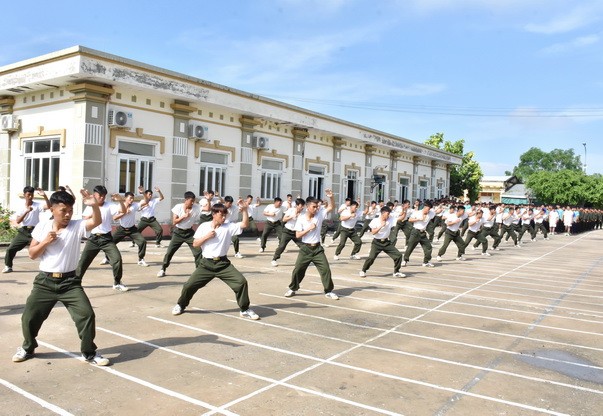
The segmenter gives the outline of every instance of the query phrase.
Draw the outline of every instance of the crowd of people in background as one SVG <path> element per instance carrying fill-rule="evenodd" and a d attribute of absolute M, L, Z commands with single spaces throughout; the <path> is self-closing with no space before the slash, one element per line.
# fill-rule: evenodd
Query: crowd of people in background
<path fill-rule="evenodd" d="M 433 267 L 433 245 L 441 242 L 435 261 L 442 262 L 452 242 L 455 246 L 454 259 L 464 262 L 466 249 L 480 250 L 482 256 L 488 257 L 510 238 L 513 247 L 519 248 L 528 241 L 545 240 L 556 234 L 569 235 L 602 228 L 603 210 L 554 205 L 523 205 L 461 202 L 455 199 L 403 201 L 368 201 L 363 204 L 348 197 L 336 210 L 333 192 L 326 188 L 324 200 L 316 197 L 296 198 L 289 194 L 284 201 L 278 196 L 261 210 L 265 220 L 262 232 L 258 232 L 257 221 L 262 200 L 249 195 L 245 198 L 222 197 L 209 190 L 198 200 L 193 192 L 185 191 L 182 202 L 172 207 L 171 236 L 157 278 L 166 276 L 171 259 L 184 243 L 188 245 L 196 268 L 184 286 L 171 314 L 180 315 L 185 311 L 195 293 L 216 277 L 225 282 L 235 293 L 241 317 L 256 320 L 260 318 L 250 307 L 247 279 L 229 260 L 228 253 L 232 245 L 235 258 L 243 259 L 239 237 L 245 231 L 258 240 L 260 253 L 266 252 L 271 234 L 275 233 L 279 243 L 271 256 L 270 267 L 279 267 L 278 261 L 291 241 L 298 247 L 298 253 L 285 297 L 295 296 L 311 263 L 318 269 L 326 299 L 337 300 L 330 265 L 324 249 L 339 239 L 331 262 L 340 261 L 349 239 L 352 245 L 349 255 L 350 260 L 363 260 L 360 252 L 367 234 L 371 237 L 369 253 L 359 268 L 359 276 L 364 278 L 382 251 L 393 260 L 392 277 L 407 277 L 401 270 L 409 264 L 412 252 L 420 245 L 423 253 L 421 267 Z M 123 266 L 121 254 L 116 244 L 128 237 L 138 248 L 138 266 L 148 267 L 145 257 L 147 243 L 141 232 L 149 226 L 153 231 L 156 248 L 162 247 L 163 229 L 155 217 L 156 206 L 165 198 L 159 188 L 152 190 L 138 189 L 140 203 L 132 192 L 108 195 L 107 189 L 99 184 L 91 194 L 81 189 L 82 200 L 86 207 L 80 221 L 72 218 L 76 197 L 69 187 L 62 187 L 49 198 L 43 190 L 24 187 L 24 204 L 14 208 L 18 231 L 6 252 L 3 273 L 11 273 L 16 253 L 29 245 L 29 257 L 41 259 L 40 268 L 22 318 L 25 340 L 12 359 L 16 363 L 33 357 L 38 331 L 57 301 L 64 303 L 76 324 L 82 343 L 83 360 L 98 365 L 108 365 L 109 361 L 98 354 L 94 342 L 94 313 L 80 282 L 99 252 L 103 252 L 101 263 L 112 265 L 113 289 L 124 293 L 130 289 L 122 282 Z M 331 222 L 335 228 L 329 243 L 325 242 Z M 45 203 L 33 201 L 36 190 Z M 85 237 L 84 249 L 80 251 L 80 240 Z M 52 216 L 43 218 L 46 210 Z"/>

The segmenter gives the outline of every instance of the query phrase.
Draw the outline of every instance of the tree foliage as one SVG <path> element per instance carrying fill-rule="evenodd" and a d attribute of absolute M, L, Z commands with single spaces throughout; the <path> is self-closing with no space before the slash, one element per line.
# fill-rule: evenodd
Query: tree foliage
<path fill-rule="evenodd" d="M 477 199 L 480 191 L 480 181 L 483 175 L 481 168 L 478 162 L 474 160 L 474 152 L 471 151 L 464 153 L 464 140 L 462 139 L 452 142 L 444 139 L 444 133 L 436 133 L 426 140 L 425 144 L 429 145 L 441 150 L 458 155 L 462 157 L 462 162 L 460 166 L 453 166 L 450 171 L 450 194 L 461 198 L 464 194 L 464 190 L 468 190 L 468 196 L 472 202 Z"/>
<path fill-rule="evenodd" d="M 538 172 L 558 172 L 564 170 L 575 171 L 577 172 L 582 170 L 582 164 L 579 156 L 575 155 L 573 149 L 561 150 L 563 149 L 555 149 L 548 153 L 536 147 L 532 147 L 520 156 L 520 160 L 518 165 L 514 167 L 512 174 L 516 176 L 523 182 L 529 181 L 530 176 Z"/>
<path fill-rule="evenodd" d="M 531 175 L 526 183 L 527 187 L 531 189 L 538 201 L 545 204 L 554 204 L 576 206 L 586 206 L 603 207 L 603 177 L 598 174 L 588 176 L 580 170 L 575 170 L 565 169 L 554 172 L 539 171 Z"/>

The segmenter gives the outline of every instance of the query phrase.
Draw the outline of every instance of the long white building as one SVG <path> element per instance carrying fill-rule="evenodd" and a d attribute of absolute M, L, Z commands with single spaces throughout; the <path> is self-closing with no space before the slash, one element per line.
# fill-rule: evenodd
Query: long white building
<path fill-rule="evenodd" d="M 448 194 L 450 166 L 461 163 L 459 156 L 364 126 L 168 70 L 83 47 L 77 46 L 0 68 L 0 205 L 9 207 L 21 199 L 23 186 L 30 185 L 52 192 L 60 185 L 68 184 L 75 190 L 102 184 L 111 192 L 135 192 L 139 184 L 145 188 L 160 187 L 167 200 L 162 205 L 156 218 L 163 223 L 171 222 L 170 207 L 182 200 L 184 192 L 189 190 L 200 196 L 207 188 L 235 198 L 250 194 L 268 201 L 286 194 L 323 197 L 325 188 L 332 188 L 338 203 L 348 197 L 361 201 L 436 198 Z"/>

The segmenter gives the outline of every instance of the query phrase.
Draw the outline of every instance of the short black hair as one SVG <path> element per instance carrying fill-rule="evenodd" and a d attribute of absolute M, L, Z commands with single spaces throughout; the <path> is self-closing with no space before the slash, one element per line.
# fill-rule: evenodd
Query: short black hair
<path fill-rule="evenodd" d="M 233 203 L 234 201 L 234 200 L 232 196 L 225 196 L 224 199 L 225 202 Z"/>
<path fill-rule="evenodd" d="M 282 199 L 279 197 L 275 197 L 274 200 L 274 202 L 282 202 Z"/>
<path fill-rule="evenodd" d="M 386 205 L 387 206 L 382 207 L 381 209 L 381 213 L 385 212 L 390 213 L 391 213 L 391 209 L 390 207 Z"/>
<path fill-rule="evenodd" d="M 305 201 L 305 200 L 301 198 L 297 198 L 295 201 L 296 205 L 304 206 L 306 202 Z"/>
<path fill-rule="evenodd" d="M 186 191 L 184 194 L 184 199 L 196 199 L 196 195 L 191 191 Z"/>
<path fill-rule="evenodd" d="M 24 194 L 27 193 L 34 193 L 35 189 L 31 186 L 26 186 L 23 188 L 23 192 Z"/>
<path fill-rule="evenodd" d="M 433 203 L 431 201 L 427 200 L 424 202 L 424 206 L 428 206 L 429 208 L 433 208 Z"/>
<path fill-rule="evenodd" d="M 101 195 L 107 195 L 108 192 L 105 186 L 101 185 L 98 185 L 93 188 L 93 193 L 97 193 Z"/>
<path fill-rule="evenodd" d="M 131 192 L 127 192 L 123 195 L 126 197 L 130 196 L 134 197 L 134 194 Z"/>
<path fill-rule="evenodd" d="M 75 202 L 75 198 L 69 193 L 65 191 L 56 191 L 50 196 L 49 201 L 51 206 L 59 204 L 64 204 L 69 206 L 73 206 Z"/>
<path fill-rule="evenodd" d="M 211 208 L 212 215 L 218 213 L 227 214 L 228 212 L 228 210 L 224 204 L 220 203 L 215 203 Z"/>

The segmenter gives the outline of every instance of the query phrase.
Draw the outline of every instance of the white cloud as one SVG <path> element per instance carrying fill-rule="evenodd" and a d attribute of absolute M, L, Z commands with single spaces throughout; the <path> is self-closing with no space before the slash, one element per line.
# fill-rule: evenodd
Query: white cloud
<path fill-rule="evenodd" d="M 525 25 L 524 29 L 529 32 L 544 34 L 548 35 L 552 34 L 565 33 L 585 27 L 600 20 L 603 8 L 599 1 L 598 2 L 582 3 L 578 6 L 572 9 L 558 10 L 556 15 L 543 23 L 532 23 Z"/>
<path fill-rule="evenodd" d="M 600 36 L 595 34 L 591 35 L 579 37 L 567 42 L 563 42 L 554 44 L 540 50 L 539 53 L 543 55 L 558 55 L 570 52 L 579 49 L 585 48 L 592 45 L 597 44 L 600 40 Z"/>

